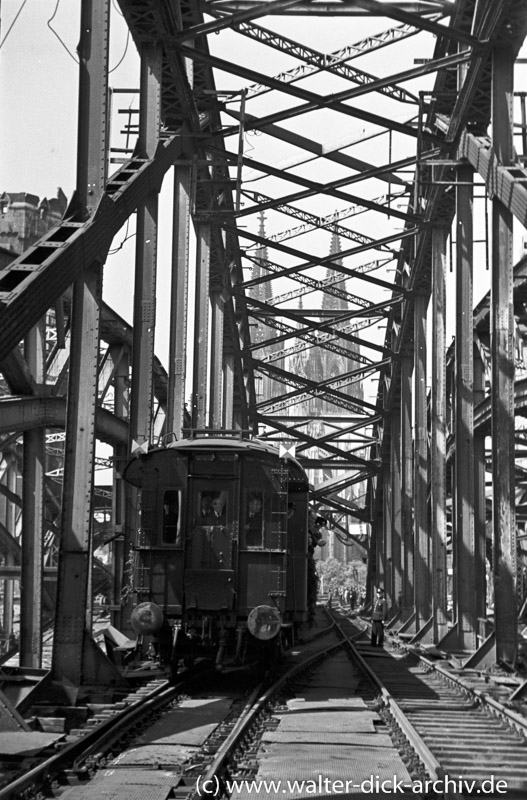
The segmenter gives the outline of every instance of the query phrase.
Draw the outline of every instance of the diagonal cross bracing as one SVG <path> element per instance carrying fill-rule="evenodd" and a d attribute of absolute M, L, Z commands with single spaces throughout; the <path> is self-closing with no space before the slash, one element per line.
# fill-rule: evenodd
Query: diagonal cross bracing
<path fill-rule="evenodd" d="M 341 237 L 363 244 L 376 242 L 373 238 L 338 225 L 337 221 L 357 215 L 367 210 L 362 206 L 354 205 L 341 210 L 333 212 L 325 217 L 319 217 L 311 213 L 287 204 L 274 209 L 279 211 L 304 220 L 304 224 L 274 235 L 266 236 L 266 242 L 278 242 L 293 238 L 315 229 L 328 230 Z M 256 202 L 273 201 L 270 197 L 255 192 L 242 192 L 245 196 L 250 197 Z M 388 204 L 393 196 L 382 196 L 373 200 L 382 204 Z M 389 249 L 386 245 L 375 249 Z"/>
<path fill-rule="evenodd" d="M 316 141 L 289 130 L 283 126 L 271 124 L 266 127 L 265 134 L 293 145 L 313 155 L 313 159 L 306 156 L 288 161 L 286 165 L 281 167 L 286 171 L 319 158 L 323 158 L 363 173 L 373 168 L 371 164 L 341 151 L 348 147 L 381 135 L 385 135 L 387 131 L 366 132 L 366 128 L 359 134 L 343 136 L 336 142 L 322 144 Z M 380 180 L 392 184 L 407 186 L 406 182 L 392 172 L 384 172 L 375 176 Z M 232 110 L 226 110 L 229 115 L 240 120 L 242 115 Z M 254 120 L 258 118 L 245 112 L 243 120 Z"/>
<path fill-rule="evenodd" d="M 352 426 L 344 428 L 337 428 L 330 433 L 317 438 L 319 444 L 337 439 L 350 435 L 354 431 Z M 367 436 L 364 434 L 360 435 L 356 434 L 363 440 L 359 442 L 355 441 L 355 447 L 350 452 L 360 449 L 364 450 L 373 444 L 378 443 L 377 437 Z M 303 448 L 300 448 L 298 452 L 302 452 Z M 363 429 L 366 426 L 362 425 Z M 325 423 L 327 425 L 326 420 Z"/>
<path fill-rule="evenodd" d="M 303 220 L 307 229 L 308 226 L 319 227 L 325 227 L 326 224 L 329 225 L 334 221 L 360 215 L 368 210 L 363 204 L 354 204 L 340 211 L 337 211 L 327 217 L 321 218 L 299 208 L 287 203 L 281 203 L 278 205 L 273 205 L 274 209 L 295 218 Z M 259 206 L 269 203 L 276 203 L 276 200 L 262 193 L 243 190 L 242 194 Z M 393 199 L 399 199 L 404 196 L 404 192 L 395 194 L 385 195 L 372 199 L 377 205 L 388 205 Z M 279 234 L 278 235 L 266 237 L 266 241 L 280 241 L 286 238 L 291 238 L 287 235 Z M 252 209 L 252 214 L 260 210 L 260 208 Z M 343 228 L 348 234 L 355 233 Z M 292 233 L 298 229 L 293 229 L 293 231 L 286 232 L 286 234 Z"/>
<path fill-rule="evenodd" d="M 297 4 L 288 10 L 287 14 L 326 16 L 336 17 L 343 16 L 365 16 L 364 3 L 360 3 L 355 0 L 344 3 L 338 0 L 298 0 Z M 382 8 L 395 8 L 411 14 L 418 20 L 423 16 L 438 15 L 447 16 L 452 13 L 451 0 L 397 0 L 397 2 L 383 3 Z M 259 4 L 259 0 L 199 0 L 203 12 L 213 15 L 224 14 L 232 14 L 238 11 L 251 9 Z M 276 15 L 280 14 L 280 9 L 275 8 L 272 13 Z M 384 12 L 379 12 L 379 16 L 390 16 Z"/>
<path fill-rule="evenodd" d="M 256 416 L 258 421 L 268 425 L 277 431 L 280 431 L 298 439 L 298 441 L 302 441 L 307 442 L 307 437 L 310 436 L 299 429 L 299 426 L 282 423 L 277 418 L 264 416 L 257 414 Z M 362 427 L 366 427 L 372 424 L 372 419 L 376 418 L 365 417 L 361 424 Z M 262 438 L 272 439 L 272 432 L 268 432 L 262 435 Z M 298 452 L 302 452 L 312 446 L 312 442 L 304 447 L 300 447 Z M 333 450 L 338 456 L 339 452 L 338 449 L 333 448 Z M 317 443 L 320 441 L 317 437 Z"/>
<path fill-rule="evenodd" d="M 353 303 L 363 309 L 368 313 L 375 308 L 380 308 L 379 304 L 374 304 L 362 296 L 355 295 L 331 285 L 330 278 L 320 280 L 298 273 L 298 277 L 293 273 L 290 277 L 303 283 L 308 286 L 310 291 L 315 291 L 319 290 L 326 294 L 337 297 L 344 300 L 349 303 Z M 257 261 L 257 265 L 262 268 L 267 269 L 273 272 L 282 274 L 283 267 L 268 260 L 261 259 Z M 250 281 L 246 281 L 240 288 L 247 289 L 264 282 L 261 278 L 257 278 Z M 335 276 L 330 276 L 335 279 L 331 282 L 337 282 L 345 279 L 340 274 Z M 275 302 L 267 300 L 265 304 L 273 307 L 278 304 L 278 297 Z M 254 298 L 248 296 L 246 301 L 251 302 Z M 387 305 L 388 301 L 382 304 L 382 306 Z M 267 276 L 268 279 L 272 276 Z"/>
<path fill-rule="evenodd" d="M 339 275 L 334 275 L 319 281 L 309 278 L 309 276 L 300 276 L 308 279 L 302 282 L 306 285 L 271 298 L 266 301 L 269 306 L 275 307 L 299 297 L 303 297 L 315 291 L 322 291 L 324 295 L 329 295 L 337 297 L 348 303 L 353 303 L 356 296 L 335 285 L 346 280 L 345 276 Z M 362 265 L 362 271 L 374 270 L 389 263 L 393 259 L 385 259 Z M 392 304 L 391 302 L 380 304 L 371 304 L 368 309 L 368 313 Z"/>
<path fill-rule="evenodd" d="M 247 79 L 264 83 L 275 89 L 307 102 L 245 124 L 244 129 L 261 129 L 271 123 L 301 115 L 313 110 L 324 108 L 335 110 L 345 115 L 368 121 L 378 125 L 382 128 L 389 128 L 414 138 L 420 135 L 416 128 L 354 106 L 347 105 L 344 101 L 354 97 L 359 97 L 381 87 L 394 79 L 380 79 L 366 87 L 358 87 L 326 96 L 321 96 L 302 88 L 278 81 L 248 68 L 174 42 L 177 48 L 183 56 L 206 63 L 218 69 Z M 422 75 L 442 69 L 446 69 L 469 60 L 472 52 L 467 50 L 461 53 L 433 60 L 422 66 L 396 76 L 400 80 L 409 80 Z M 239 126 L 223 127 L 213 133 L 213 137 L 239 135 Z M 441 141 L 438 136 L 425 131 L 426 138 L 432 141 Z"/>
<path fill-rule="evenodd" d="M 336 326 L 340 325 L 357 315 L 352 311 L 346 311 L 336 312 L 333 318 L 321 320 L 315 323 L 307 317 L 301 310 L 281 309 L 279 315 L 292 319 L 297 323 L 303 323 L 307 327 L 300 329 L 295 329 L 299 337 L 303 336 L 307 332 L 315 330 L 333 333 L 337 330 Z M 346 332 L 341 326 L 338 330 L 340 337 L 349 342 L 359 344 L 383 353 L 384 355 L 391 354 L 391 351 L 387 351 L 383 346 L 370 342 L 363 342 L 356 337 Z M 250 302 L 256 307 L 265 310 L 266 304 L 254 298 L 250 298 Z M 267 317 L 264 324 L 271 324 L 272 318 Z M 259 347 L 263 347 L 260 342 Z"/>
<path fill-rule="evenodd" d="M 415 35 L 420 32 L 417 27 L 405 24 L 387 29 L 378 34 L 373 34 L 354 44 L 348 45 L 330 53 L 321 53 L 298 43 L 273 31 L 251 23 L 242 23 L 236 27 L 237 32 L 280 51 L 285 52 L 309 63 L 308 67 L 291 70 L 280 74 L 279 78 L 291 75 L 294 81 L 298 73 L 302 77 L 323 70 L 332 71 L 337 67 L 351 60 Z M 254 91 L 258 91 L 261 85 L 257 84 L 247 89 L 247 97 L 252 96 Z M 214 14 L 214 10 L 209 9 L 209 13 Z M 268 91 L 268 87 L 263 87 L 264 91 Z"/>
<path fill-rule="evenodd" d="M 304 376 L 294 375 L 290 372 L 272 365 L 265 364 L 254 358 L 249 358 L 250 362 L 260 371 L 277 381 L 297 388 L 296 392 L 288 393 L 281 402 L 293 400 L 292 405 L 312 397 L 318 397 L 337 406 L 341 406 L 356 413 L 364 413 L 364 409 L 375 410 L 375 406 L 359 398 L 351 398 L 340 390 L 355 382 L 349 378 L 351 373 L 318 382 L 309 379 Z M 258 409 L 266 408 L 269 414 L 273 413 L 272 409 L 276 404 L 275 398 L 258 404 Z M 305 392 L 306 388 L 310 391 Z"/>
<path fill-rule="evenodd" d="M 295 338 L 299 338 L 313 346 L 320 346 L 326 349 L 370 367 L 376 365 L 373 361 L 364 355 L 348 349 L 331 341 L 327 341 L 320 343 L 316 333 L 309 333 L 316 328 L 316 326 L 306 329 L 299 330 L 299 329 L 288 325 L 275 319 L 265 319 L 264 324 L 276 330 L 282 331 L 284 335 L 266 341 L 253 344 L 249 349 L 251 352 L 260 350 L 268 346 L 277 344 L 288 339 Z"/>
<path fill-rule="evenodd" d="M 335 455 L 341 458 L 346 462 L 352 464 L 358 468 L 365 468 L 370 466 L 366 460 L 352 454 L 349 451 L 329 445 L 326 447 L 321 448 L 327 453 Z M 308 434 L 295 430 L 293 431 L 286 426 L 274 421 L 269 422 L 272 427 L 285 433 L 292 433 L 297 440 L 305 443 L 308 447 L 319 446 L 319 440 L 312 437 Z"/>
<path fill-rule="evenodd" d="M 395 290 L 393 284 L 368 274 L 362 273 L 358 270 L 347 268 L 337 262 L 337 260 L 372 249 L 373 245 L 363 245 L 358 247 L 342 251 L 305 262 L 290 268 L 284 268 L 278 273 L 279 277 L 289 276 L 298 271 L 317 266 L 328 266 L 335 271 L 345 274 L 351 277 L 358 277 L 365 281 L 391 291 Z M 261 237 L 244 230 L 238 230 L 238 236 L 243 237 L 288 254 L 300 259 L 308 257 L 306 253 L 275 242 L 271 242 Z M 376 243 L 383 244 L 398 240 L 405 237 L 414 236 L 419 229 L 415 228 L 386 237 Z M 246 286 L 252 286 L 269 281 L 271 276 L 263 276 L 246 283 Z M 269 264 L 272 270 L 276 266 L 271 262 L 261 261 L 262 266 Z M 403 287 L 396 287 L 403 295 L 407 292 Z"/>
<path fill-rule="evenodd" d="M 332 285 L 346 279 L 339 275 L 331 276 L 321 281 L 299 273 L 290 276 L 295 280 L 304 284 L 304 287 L 281 296 L 267 300 L 264 304 L 260 303 L 258 312 L 252 311 L 252 315 L 267 325 L 267 319 L 261 319 L 280 303 L 288 301 L 296 297 L 318 291 L 341 298 L 348 303 L 354 303 L 359 306 L 359 310 L 349 311 L 346 315 L 347 319 L 375 314 L 386 317 L 386 309 L 391 308 L 402 301 L 402 296 L 397 294 L 395 287 L 391 298 L 377 303 L 371 303 L 364 298 L 353 295 Z M 280 271 L 281 267 L 268 261 L 259 260 L 257 266 Z M 375 269 L 389 261 L 373 262 L 362 266 L 362 270 Z M 242 285 L 238 284 L 237 289 L 253 285 L 250 281 Z M 250 301 L 251 297 L 245 298 Z"/>
<path fill-rule="evenodd" d="M 313 214 L 313 220 L 318 220 L 318 224 L 314 221 L 267 237 L 267 241 L 272 242 L 278 242 L 288 240 L 304 234 L 315 229 L 326 230 L 342 238 L 346 238 L 361 244 L 373 243 L 376 241 L 371 237 L 349 229 L 330 221 L 325 222 L 322 218 L 316 218 Z M 390 250 L 387 246 L 383 246 L 376 249 Z M 336 216 L 333 213 L 331 217 Z"/>
<path fill-rule="evenodd" d="M 288 348 L 284 348 L 280 350 L 273 351 L 260 359 L 264 362 L 270 363 L 304 351 L 316 346 L 324 347 L 325 345 L 333 343 L 339 338 L 339 330 L 333 335 L 328 333 L 316 338 L 316 343 L 312 342 L 302 341 Z M 344 331 L 348 333 L 368 327 L 370 327 L 378 320 L 373 320 L 367 319 L 352 325 L 345 326 Z M 254 347 L 255 350 L 264 348 L 258 348 Z"/>
<path fill-rule="evenodd" d="M 346 62 L 375 48 L 370 47 L 366 49 L 359 43 L 338 50 L 333 53 L 322 53 L 275 32 L 250 23 L 243 23 L 236 28 L 238 32 L 255 40 L 305 62 L 305 65 L 281 73 L 275 76 L 275 80 L 285 83 L 292 83 L 314 74 L 324 71 L 332 73 L 356 83 L 367 85 L 376 81 L 375 77 L 363 71 L 349 66 Z M 411 93 L 399 87 L 394 80 L 393 85 L 384 86 L 380 91 L 388 96 L 401 102 L 418 103 L 418 98 Z M 247 98 L 254 97 L 271 90 L 264 84 L 254 84 L 247 89 Z M 417 29 L 409 26 L 400 26 L 393 30 L 400 31 L 399 40 L 418 33 Z"/>
<path fill-rule="evenodd" d="M 288 204 L 318 194 L 326 194 L 369 209 L 404 220 L 413 219 L 412 215 L 359 196 L 340 191 L 340 187 L 360 182 L 367 179 L 376 178 L 394 168 L 401 168 L 415 164 L 415 157 L 402 160 L 396 164 L 391 164 L 373 168 L 366 173 L 360 173 L 356 175 L 347 175 L 343 178 L 325 184 L 314 181 L 295 174 L 285 172 L 270 165 L 237 154 L 229 151 L 221 151 L 221 155 L 228 160 L 250 166 L 268 175 L 280 178 L 286 181 L 304 186 L 306 190 L 299 192 L 271 201 L 263 206 L 263 208 L 272 207 L 282 204 Z M 256 209 L 251 208 L 236 212 L 236 217 L 239 218 L 254 213 Z M 210 152 L 214 152 L 214 148 L 209 148 Z"/>
<path fill-rule="evenodd" d="M 270 417 L 276 411 L 282 411 L 300 403 L 304 403 L 316 397 L 339 407 L 355 413 L 360 413 L 361 410 L 359 405 L 346 399 L 335 397 L 334 392 L 327 392 L 321 389 L 316 390 L 317 384 L 311 382 L 313 386 L 304 387 L 304 392 L 299 387 L 296 391 L 288 393 L 276 399 L 272 405 L 264 403 L 257 404 L 257 409 L 263 411 Z M 301 383 L 299 380 L 296 385 L 291 376 L 284 376 L 280 378 L 273 374 L 272 377 L 287 385 L 294 386 Z M 268 367 L 268 375 L 272 370 Z M 257 362 L 254 367 L 258 367 Z M 349 385 L 342 383 L 345 386 Z"/>

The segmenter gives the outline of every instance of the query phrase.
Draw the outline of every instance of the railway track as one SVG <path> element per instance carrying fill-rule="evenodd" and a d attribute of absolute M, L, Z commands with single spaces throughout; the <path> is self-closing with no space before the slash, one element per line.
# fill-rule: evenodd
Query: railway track
<path fill-rule="evenodd" d="M 369 643 L 369 629 L 354 639 L 357 656 L 369 671 L 382 693 L 384 706 L 404 733 L 420 757 L 429 773 L 444 781 L 446 777 L 451 779 L 451 789 L 445 796 L 454 797 L 483 796 L 525 799 L 527 795 L 527 718 L 496 700 L 492 695 L 481 690 L 481 681 L 476 685 L 425 658 L 401 648 L 372 648 Z M 344 635 L 357 630 L 357 624 L 344 618 L 341 623 Z M 459 790 L 461 778 L 463 789 Z"/>
<path fill-rule="evenodd" d="M 385 732 L 385 725 L 369 702 L 352 693 L 361 686 L 364 677 L 352 668 L 344 645 L 333 629 L 317 631 L 310 642 L 292 652 L 284 675 L 263 693 L 260 687 L 254 687 L 249 695 L 240 689 L 223 691 L 201 689 L 194 697 L 180 698 L 181 687 L 155 686 L 155 700 L 145 688 L 145 698 L 136 701 L 132 718 L 130 710 L 121 713 L 128 717 L 128 723 L 106 720 L 97 731 L 83 735 L 76 746 L 70 745 L 55 760 L 39 766 L 38 774 L 28 774 L 0 792 L 0 800 L 18 800 L 32 796 L 59 796 L 64 800 L 93 800 L 144 797 L 164 799 L 170 797 L 195 798 L 204 794 L 241 794 L 229 781 L 243 781 L 258 774 L 260 750 L 282 753 L 279 769 L 297 762 L 291 778 L 296 781 L 304 776 L 312 747 L 321 745 L 323 749 L 311 780 L 342 780 L 343 756 L 349 760 L 358 747 L 378 760 L 369 767 L 377 774 L 382 767 L 387 774 L 402 770 L 407 781 L 410 777 Z M 214 720 L 200 718 L 200 712 L 208 707 L 218 710 Z M 145 716 L 163 706 L 163 715 L 148 721 Z M 314 713 L 318 724 L 311 733 L 305 726 Z M 347 766 L 347 781 L 358 780 L 350 774 L 357 766 Z M 275 761 L 263 758 L 272 771 L 265 779 L 272 777 Z M 274 731 L 281 723 L 289 730 Z M 65 779 L 76 785 L 60 786 Z M 142 729 L 133 731 L 141 723 Z"/>
<path fill-rule="evenodd" d="M 67 735 L 51 738 L 49 747 L 40 752 L 40 757 L 20 759 L 16 757 L 3 759 L 4 774 L 11 774 L 10 780 L 0 787 L 0 800 L 18 800 L 36 797 L 53 797 L 61 795 L 73 783 L 77 792 L 115 751 L 121 751 L 126 740 L 136 736 L 143 728 L 178 701 L 183 693 L 191 691 L 198 681 L 214 671 L 209 668 L 208 673 L 202 668 L 187 674 L 174 687 L 166 680 L 160 679 L 152 680 L 115 703 L 107 703 L 80 728 L 72 728 Z M 17 741 L 17 734 L 10 731 L 2 734 L 6 739 L 11 738 L 15 744 L 13 751 L 18 756 L 20 746 Z M 21 732 L 19 736 L 32 738 L 32 732 Z M 81 799 L 81 793 L 74 797 Z M 31 750 L 31 740 L 27 746 Z"/>
<path fill-rule="evenodd" d="M 120 709 L 108 710 L 107 718 L 56 754 L 55 761 L 41 765 L 39 775 L 28 773 L 0 791 L 0 800 L 48 796 L 71 800 L 126 800 L 179 798 L 189 800 L 211 796 L 245 800 L 256 795 L 288 799 L 336 794 L 352 797 L 416 797 L 456 800 L 471 796 L 524 800 L 527 795 L 527 740 L 523 718 L 425 661 L 403 651 L 370 649 L 360 623 L 343 618 L 327 628 L 319 616 L 319 627 L 310 640 L 290 651 L 281 676 L 263 691 L 262 686 L 227 686 L 210 680 L 213 673 L 192 692 L 185 685 L 170 687 L 162 683 L 145 688 Z"/>

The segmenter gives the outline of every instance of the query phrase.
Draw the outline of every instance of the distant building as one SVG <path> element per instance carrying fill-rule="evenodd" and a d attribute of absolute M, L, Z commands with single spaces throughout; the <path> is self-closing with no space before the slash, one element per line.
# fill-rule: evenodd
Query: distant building
<path fill-rule="evenodd" d="M 8 249 L 5 247 L 0 246 L 0 270 L 5 268 L 14 259 L 16 255 L 13 251 Z"/>
<path fill-rule="evenodd" d="M 44 197 L 41 201 L 38 196 L 24 192 L 3 192 L 0 196 L 0 245 L 2 252 L 1 265 L 5 267 L 7 258 L 5 250 L 11 252 L 13 258 L 21 254 L 39 239 L 51 228 L 60 223 L 67 208 L 67 199 L 61 188 L 57 188 L 57 197 L 49 199 Z"/>
<path fill-rule="evenodd" d="M 39 196 L 23 192 L 9 193 L 4 191 L 0 196 L 0 270 L 4 269 L 20 255 L 43 236 L 52 228 L 58 225 L 62 220 L 67 207 L 67 199 L 61 188 L 58 188 L 56 198 L 40 200 Z M 48 332 L 55 328 L 55 309 L 51 308 L 46 315 Z M 8 393 L 4 379 L 0 376 L 0 396 Z M 53 339 L 48 339 L 48 347 L 53 343 Z"/>
<path fill-rule="evenodd" d="M 264 361 L 269 361 L 272 365 L 283 368 L 283 359 L 279 357 L 281 345 L 272 341 L 279 336 L 279 331 L 272 326 L 272 319 L 268 325 L 261 321 L 251 323 L 251 341 L 255 346 L 255 357 Z M 247 295 L 259 302 L 273 305 L 272 287 L 270 281 L 260 282 L 265 276 L 269 276 L 269 272 L 266 268 L 268 261 L 267 247 L 263 245 L 256 249 L 252 258 L 252 271 L 251 280 L 257 282 L 248 289 Z M 257 370 L 254 378 L 255 386 L 256 402 L 261 403 L 274 397 L 277 391 L 282 391 L 283 387 L 267 374 Z M 265 214 L 261 211 L 259 235 L 265 238 Z M 261 350 L 256 346 L 262 345 Z"/>
<path fill-rule="evenodd" d="M 334 387 L 351 401 L 355 398 L 363 399 L 362 376 L 353 376 L 353 371 L 360 367 L 360 347 L 358 343 L 348 341 L 340 350 L 347 350 L 349 356 L 331 348 L 331 340 L 328 347 L 307 347 L 289 359 L 289 370 L 292 374 L 302 376 L 319 386 L 326 381 L 334 381 Z M 332 431 L 345 426 L 341 423 L 331 423 L 331 415 L 340 411 L 330 400 L 315 396 L 310 396 L 294 407 L 296 413 L 311 417 L 305 431 L 314 444 L 303 453 L 313 459 L 320 458 L 325 449 L 316 444 Z M 322 536 L 327 540 L 327 546 L 315 552 L 318 559 L 336 558 L 345 564 L 363 556 L 365 551 L 359 546 L 346 539 L 346 535 L 327 528 Z M 335 316 L 350 309 L 345 280 L 328 267 L 324 281 L 332 291 L 324 293 L 321 306 L 323 310 L 334 312 Z M 339 477 L 339 471 L 326 468 L 310 470 L 310 480 L 316 487 Z M 339 235 L 332 230 L 330 246 L 330 253 L 334 258 L 335 263 L 341 265 Z M 364 486 L 360 482 L 349 487 L 342 493 L 348 501 L 354 502 L 364 490 Z M 343 323 L 341 329 L 353 335 L 356 325 Z M 358 528 L 342 520 L 345 528 Z M 321 341 L 332 338 L 321 334 Z"/>

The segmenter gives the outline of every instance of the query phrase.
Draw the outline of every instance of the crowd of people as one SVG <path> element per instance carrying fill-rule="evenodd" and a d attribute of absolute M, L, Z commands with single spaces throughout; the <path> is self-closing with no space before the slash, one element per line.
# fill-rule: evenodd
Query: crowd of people
<path fill-rule="evenodd" d="M 352 611 L 357 610 L 365 606 L 366 598 L 366 591 L 364 587 L 344 586 L 346 587 L 338 587 L 335 593 L 336 598 L 343 607 L 348 608 Z"/>

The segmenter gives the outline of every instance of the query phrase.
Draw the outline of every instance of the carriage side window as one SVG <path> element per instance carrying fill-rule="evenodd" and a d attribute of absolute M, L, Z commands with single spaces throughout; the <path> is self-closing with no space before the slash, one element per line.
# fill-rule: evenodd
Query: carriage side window
<path fill-rule="evenodd" d="M 162 544 L 174 544 L 178 546 L 181 544 L 181 537 L 180 532 L 181 528 L 180 513 L 180 492 L 177 490 L 165 490 L 163 497 L 163 511 Z"/>
<path fill-rule="evenodd" d="M 246 512 L 244 529 L 245 535 L 245 546 L 250 549 L 262 548 L 263 544 L 263 492 L 249 492 L 246 497 Z"/>

